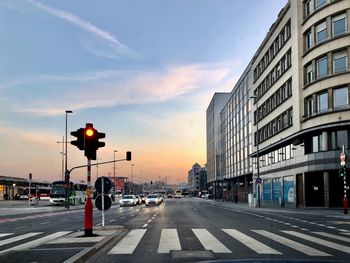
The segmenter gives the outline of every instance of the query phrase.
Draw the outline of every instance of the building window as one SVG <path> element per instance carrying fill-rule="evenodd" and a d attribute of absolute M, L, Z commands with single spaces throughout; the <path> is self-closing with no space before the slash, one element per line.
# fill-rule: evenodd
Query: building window
<path fill-rule="evenodd" d="M 313 69 L 312 64 L 309 64 L 306 68 L 306 83 L 308 84 L 312 82 L 313 80 Z"/>
<path fill-rule="evenodd" d="M 326 1 L 328 0 L 316 0 L 315 3 L 315 9 L 317 9 L 321 7 L 328 2 Z"/>
<path fill-rule="evenodd" d="M 346 108 L 348 104 L 348 87 L 342 87 L 333 90 L 333 103 L 334 109 L 339 109 Z"/>
<path fill-rule="evenodd" d="M 346 130 L 340 130 L 342 131 L 337 131 L 336 133 L 337 145 L 338 149 L 342 149 L 343 144 L 344 145 L 346 150 L 347 148 L 348 150 L 348 131 Z"/>
<path fill-rule="evenodd" d="M 321 93 L 317 95 L 317 111 L 318 113 L 327 111 L 328 109 L 328 93 L 327 91 L 322 93 Z"/>
<path fill-rule="evenodd" d="M 305 34 L 305 50 L 307 50 L 311 48 L 312 46 L 312 35 L 311 30 L 309 31 Z"/>
<path fill-rule="evenodd" d="M 313 136 L 312 141 L 312 151 L 313 153 L 318 152 L 319 152 L 320 147 L 319 146 L 319 136 Z"/>
<path fill-rule="evenodd" d="M 324 57 L 318 60 L 317 61 L 317 78 L 323 77 L 327 75 L 328 71 L 327 66 L 327 57 Z"/>
<path fill-rule="evenodd" d="M 324 22 L 316 26 L 316 43 L 319 43 L 325 40 L 326 40 L 327 36 L 326 20 L 325 22 L 324 20 Z"/>
<path fill-rule="evenodd" d="M 347 31 L 347 27 L 346 14 L 342 14 L 337 16 L 333 18 L 332 19 L 332 28 L 333 36 L 336 36 L 345 33 Z"/>
<path fill-rule="evenodd" d="M 343 52 L 334 53 L 333 56 L 333 73 L 337 73 L 342 72 L 347 70 L 347 63 L 348 65 L 347 56 L 347 52 L 345 51 L 341 51 Z"/>
<path fill-rule="evenodd" d="M 314 102 L 313 97 L 309 97 L 311 98 L 307 98 L 306 101 L 306 116 L 312 116 L 312 115 L 314 112 Z"/>
<path fill-rule="evenodd" d="M 309 16 L 313 11 L 313 0 L 310 0 L 306 1 L 304 6 L 305 10 L 305 17 Z"/>

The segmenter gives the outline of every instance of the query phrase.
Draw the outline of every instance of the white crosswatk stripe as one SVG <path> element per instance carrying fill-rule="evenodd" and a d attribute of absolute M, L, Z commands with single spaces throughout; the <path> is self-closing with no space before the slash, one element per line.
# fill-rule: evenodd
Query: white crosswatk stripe
<path fill-rule="evenodd" d="M 31 237 L 37 235 L 42 234 L 42 232 L 32 232 L 30 233 L 25 234 L 18 236 L 14 237 L 3 240 L 0 241 L 0 246 L 1 246 L 15 242 Z"/>
<path fill-rule="evenodd" d="M 52 240 L 68 234 L 72 232 L 70 231 L 60 231 L 62 232 L 57 232 L 53 234 L 25 243 L 2 251 L 0 251 L 0 254 L 7 253 L 5 252 L 11 251 L 15 251 L 24 250 L 39 246 Z"/>
<path fill-rule="evenodd" d="M 280 252 L 256 240 L 234 229 L 221 229 L 225 232 L 240 242 L 247 246 L 254 251 L 259 254 L 281 254 Z"/>
<path fill-rule="evenodd" d="M 324 252 L 299 243 L 289 239 L 283 237 L 272 233 L 265 230 L 252 230 L 252 231 L 257 233 L 270 239 L 280 243 L 291 248 L 310 256 L 330 256 L 330 255 Z"/>
<path fill-rule="evenodd" d="M 203 246 L 206 250 L 211 250 L 215 253 L 233 253 L 217 239 L 207 230 L 205 229 L 192 229 L 192 230 Z"/>
<path fill-rule="evenodd" d="M 341 236 L 340 235 L 336 235 L 323 232 L 311 232 L 325 237 L 327 237 L 338 240 L 350 243 L 350 238 Z"/>
<path fill-rule="evenodd" d="M 313 242 L 317 243 L 317 244 L 321 245 L 337 250 L 350 254 L 350 247 L 349 247 L 332 242 L 328 241 L 318 238 L 300 233 L 293 231 L 281 231 L 283 232 L 296 237 Z"/>
<path fill-rule="evenodd" d="M 180 250 L 182 249 L 181 246 L 179 239 L 178 234 L 176 229 L 162 229 L 160 240 L 158 248 L 158 253 L 170 253 L 171 250 Z"/>
<path fill-rule="evenodd" d="M 132 254 L 136 248 L 138 244 L 147 230 L 148 229 L 134 229 L 129 232 L 120 242 L 109 251 L 108 254 Z"/>
<path fill-rule="evenodd" d="M 0 233 L 0 237 L 3 237 L 8 236 L 14 234 L 12 233 Z"/>

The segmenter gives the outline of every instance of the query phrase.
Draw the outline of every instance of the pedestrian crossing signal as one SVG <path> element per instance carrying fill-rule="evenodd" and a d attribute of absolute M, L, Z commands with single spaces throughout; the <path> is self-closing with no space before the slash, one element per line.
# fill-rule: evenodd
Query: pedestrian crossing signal
<path fill-rule="evenodd" d="M 339 176 L 342 177 L 346 176 L 346 167 L 344 166 L 340 168 L 339 171 Z"/>

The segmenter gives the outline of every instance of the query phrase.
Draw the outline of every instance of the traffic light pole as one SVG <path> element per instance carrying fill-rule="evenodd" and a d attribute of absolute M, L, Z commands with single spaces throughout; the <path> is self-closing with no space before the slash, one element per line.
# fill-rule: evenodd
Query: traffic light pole
<path fill-rule="evenodd" d="M 85 237 L 89 237 L 93 236 L 93 210 L 92 203 L 90 195 L 91 179 L 91 159 L 88 159 L 87 162 L 87 188 L 86 195 L 85 212 L 84 221 Z"/>
<path fill-rule="evenodd" d="M 341 173 L 343 177 L 344 185 L 344 193 L 343 206 L 344 214 L 348 214 L 348 207 L 347 190 L 346 173 L 346 164 L 345 159 L 346 161 L 345 145 L 343 145 L 342 148 L 342 152 L 340 156 L 341 165 L 341 169 L 342 169 Z"/>

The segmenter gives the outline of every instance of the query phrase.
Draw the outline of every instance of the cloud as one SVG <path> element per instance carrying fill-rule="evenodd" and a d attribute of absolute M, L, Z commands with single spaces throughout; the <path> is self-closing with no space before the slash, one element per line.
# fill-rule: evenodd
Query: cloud
<path fill-rule="evenodd" d="M 117 38 L 107 31 L 101 29 L 91 23 L 80 18 L 72 14 L 62 10 L 56 8 L 50 7 L 39 2 L 34 0 L 26 0 L 27 2 L 41 10 L 49 14 L 57 17 L 62 19 L 67 22 L 72 24 L 83 30 L 93 34 L 95 36 L 100 40 L 104 41 L 111 50 L 115 52 L 112 54 L 106 50 L 101 50 L 104 49 L 95 45 L 95 50 L 86 40 L 83 45 L 88 50 L 92 52 L 97 55 L 101 55 L 105 57 L 116 58 L 122 55 L 135 56 L 136 52 L 128 47 L 121 43 Z M 95 41 L 96 43 L 99 41 Z"/>
<path fill-rule="evenodd" d="M 21 100 L 14 95 L 8 99 L 12 101 L 11 106 L 14 111 L 33 113 L 39 115 L 43 115 L 52 116 L 61 114 L 63 109 L 82 110 L 93 108 L 100 108 L 134 104 L 138 104 L 142 105 L 166 101 L 191 92 L 209 89 L 215 91 L 223 85 L 227 86 L 226 82 L 232 75 L 231 64 L 225 63 L 215 63 L 213 64 L 205 64 L 171 65 L 161 69 L 157 69 L 150 71 L 128 71 L 124 70 L 120 71 L 101 71 L 71 76 L 51 76 L 47 75 L 37 76 L 33 76 L 27 79 L 20 80 L 13 86 L 4 84 L 3 94 L 14 92 L 13 94 L 18 94 L 18 92 L 25 92 L 27 96 L 25 100 Z M 31 92 L 34 87 L 39 91 L 38 87 L 42 87 L 38 93 Z"/>

